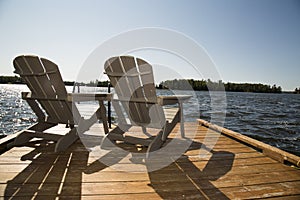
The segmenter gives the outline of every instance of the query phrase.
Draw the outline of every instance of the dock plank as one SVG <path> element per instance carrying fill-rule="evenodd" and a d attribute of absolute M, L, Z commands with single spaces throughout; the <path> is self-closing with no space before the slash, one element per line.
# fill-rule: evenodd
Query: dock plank
<path fill-rule="evenodd" d="M 54 144 L 44 141 L 34 141 L 21 147 L 14 147 L 0 155 L 0 198 L 12 197 L 22 199 L 36 198 L 43 199 L 137 199 L 145 198 L 150 199 L 265 199 L 298 199 L 300 195 L 300 170 L 281 163 L 251 147 L 208 128 L 194 123 L 186 123 L 186 135 L 195 136 L 188 150 L 176 160 L 170 152 L 170 158 L 163 158 L 174 160 L 170 164 L 158 170 L 150 172 L 145 171 L 148 166 L 143 157 L 133 157 L 129 151 L 137 152 L 137 147 L 127 144 L 120 144 L 129 153 L 123 154 L 110 152 L 106 157 L 116 159 L 115 164 L 109 167 L 98 161 L 100 155 L 91 153 L 84 145 L 85 143 L 90 149 L 99 144 L 104 134 L 101 125 L 97 124 L 93 127 L 79 140 L 63 153 L 53 153 Z M 170 136 L 175 137 L 174 142 L 179 145 L 184 141 L 178 137 L 179 125 Z M 210 153 L 201 148 L 203 144 L 214 147 Z M 141 134 L 141 129 L 133 128 L 130 134 Z M 141 152 L 145 152 L 145 148 L 139 147 Z M 163 160 L 157 160 L 158 164 Z"/>

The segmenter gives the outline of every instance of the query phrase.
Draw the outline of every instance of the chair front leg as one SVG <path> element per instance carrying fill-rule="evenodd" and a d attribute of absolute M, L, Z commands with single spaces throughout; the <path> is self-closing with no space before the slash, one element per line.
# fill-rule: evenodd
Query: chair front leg
<path fill-rule="evenodd" d="M 183 102 L 179 101 L 179 108 L 180 116 L 179 114 L 180 125 L 181 137 L 184 138 L 185 136 L 184 122 L 183 109 Z"/>

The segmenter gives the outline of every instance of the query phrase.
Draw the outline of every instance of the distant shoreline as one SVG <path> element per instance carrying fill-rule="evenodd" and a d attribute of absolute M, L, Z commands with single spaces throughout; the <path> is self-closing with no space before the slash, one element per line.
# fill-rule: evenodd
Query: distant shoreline
<path fill-rule="evenodd" d="M 27 85 L 24 83 L 0 83 L 0 85 Z M 279 94 L 296 94 L 295 92 L 291 91 L 283 91 L 280 93 L 276 93 Z M 71 82 L 67 82 L 66 84 L 65 82 L 65 86 L 74 86 L 74 82 L 73 84 L 68 84 Z M 236 91 L 225 91 L 228 92 L 237 92 L 246 93 L 248 92 Z M 261 92 L 249 92 L 252 93 L 263 93 Z M 96 86 L 99 87 L 108 87 L 106 86 Z M 164 89 L 157 87 L 155 88 L 160 89 L 164 90 Z M 205 90 L 197 90 L 200 91 L 207 91 Z"/>
<path fill-rule="evenodd" d="M 282 91 L 281 86 L 272 85 L 272 86 L 259 83 L 233 83 L 229 82 L 224 84 L 222 81 L 214 82 L 209 79 L 207 80 L 182 79 L 178 79 L 180 80 L 174 79 L 176 80 L 170 80 L 164 81 L 157 85 L 156 86 L 157 89 L 174 89 L 172 90 L 179 89 L 177 90 L 189 88 L 192 86 L 192 89 L 198 91 L 222 91 L 225 89 L 226 92 L 241 92 L 264 93 L 271 93 L 300 94 L 297 88 L 293 91 Z M 20 77 L 16 76 L 0 76 L 0 84 L 27 84 Z M 108 87 L 109 83 L 108 81 L 101 81 L 95 80 L 97 81 L 90 81 L 90 83 L 77 83 L 77 85 L 85 86 Z M 66 86 L 74 86 L 75 81 L 64 81 Z M 186 87 L 186 84 L 189 84 L 189 87 Z"/>

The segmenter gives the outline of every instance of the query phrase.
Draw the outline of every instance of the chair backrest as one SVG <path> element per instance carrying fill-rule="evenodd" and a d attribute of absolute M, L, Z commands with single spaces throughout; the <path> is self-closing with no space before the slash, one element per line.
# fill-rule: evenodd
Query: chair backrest
<path fill-rule="evenodd" d="M 165 119 L 162 110 L 162 108 L 157 105 L 157 100 L 156 91 L 154 83 L 153 73 L 151 65 L 145 61 L 139 58 L 135 58 L 131 56 L 120 56 L 116 57 L 113 57 L 107 60 L 104 67 L 105 71 L 109 78 L 111 83 L 113 86 L 118 97 L 118 101 L 119 101 L 130 120 L 133 125 L 137 125 L 147 127 L 155 127 L 160 126 Z"/>
<path fill-rule="evenodd" d="M 54 63 L 44 58 L 40 58 L 36 56 L 26 55 L 22 55 L 14 58 L 13 64 L 15 68 L 15 73 L 19 74 L 23 79 L 26 83 L 32 93 L 32 98 L 37 100 L 41 107 L 43 108 L 47 115 L 48 121 L 59 123 L 70 124 L 74 124 L 72 112 L 72 103 L 67 101 L 67 92 L 63 81 L 57 65 Z"/>

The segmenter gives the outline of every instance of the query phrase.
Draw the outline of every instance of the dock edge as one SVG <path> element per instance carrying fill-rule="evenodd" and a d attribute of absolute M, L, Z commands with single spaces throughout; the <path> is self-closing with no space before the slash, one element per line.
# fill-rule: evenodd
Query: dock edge
<path fill-rule="evenodd" d="M 202 119 L 197 119 L 198 123 L 204 126 L 236 140 L 254 148 L 261 151 L 261 152 L 267 156 L 284 164 L 292 164 L 296 166 L 296 167 L 300 167 L 300 157 L 280 149 L 264 143 L 260 141 L 254 139 L 237 132 L 230 130 L 209 122 Z"/>

